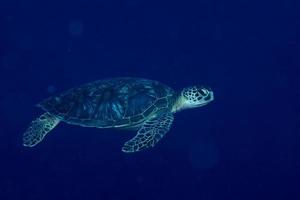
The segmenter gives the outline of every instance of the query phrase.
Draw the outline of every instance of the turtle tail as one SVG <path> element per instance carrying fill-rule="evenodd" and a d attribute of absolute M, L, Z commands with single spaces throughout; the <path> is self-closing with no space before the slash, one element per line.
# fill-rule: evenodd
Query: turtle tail
<path fill-rule="evenodd" d="M 53 115 L 52 116 L 49 112 L 43 114 L 35 120 L 31 122 L 30 126 L 28 127 L 26 131 L 23 135 L 23 145 L 27 147 L 32 147 L 36 145 L 43 140 L 43 139 L 46 135 L 48 133 L 56 126 L 57 126 L 60 121 L 60 119 L 59 119 Z"/>

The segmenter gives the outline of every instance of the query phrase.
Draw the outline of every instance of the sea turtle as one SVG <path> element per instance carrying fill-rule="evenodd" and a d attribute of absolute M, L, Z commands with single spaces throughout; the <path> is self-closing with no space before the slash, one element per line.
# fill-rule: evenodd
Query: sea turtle
<path fill-rule="evenodd" d="M 213 93 L 211 89 L 200 86 L 196 86 L 184 88 L 181 92 L 176 92 L 169 87 L 157 81 L 139 78 L 122 77 L 116 78 L 100 80 L 82 85 L 69 90 L 60 95 L 51 97 L 38 104 L 46 112 L 32 122 L 26 131 L 23 136 L 23 146 L 32 147 L 41 142 L 48 132 L 49 132 L 62 121 L 71 124 L 87 127 L 124 129 L 137 130 L 137 135 L 124 144 L 122 151 L 127 153 L 136 152 L 154 146 L 169 130 L 174 119 L 173 114 L 184 109 L 199 107 L 206 105 L 214 99 Z"/>

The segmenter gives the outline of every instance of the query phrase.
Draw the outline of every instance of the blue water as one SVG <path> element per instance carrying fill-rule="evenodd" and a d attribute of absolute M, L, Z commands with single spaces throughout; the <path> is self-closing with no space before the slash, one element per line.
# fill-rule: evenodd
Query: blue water
<path fill-rule="evenodd" d="M 145 200 L 176 199 L 209 200 L 300 199 L 299 189 L 300 165 L 299 153 L 300 95 L 299 79 L 300 53 L 300 5 L 299 1 L 233 0 L 165 1 L 117 0 L 105 1 L 99 0 L 75 1 L 1 0 L 0 5 L 0 90 L 0 200 L 69 199 L 133 199 Z M 100 79 L 120 76 L 130 76 L 154 79 L 162 82 L 177 90 L 190 85 L 208 85 L 214 90 L 215 101 L 202 108 L 180 112 L 175 117 L 175 121 L 170 131 L 155 148 L 135 154 L 126 154 L 121 151 L 122 144 L 134 136 L 134 132 L 85 128 L 62 123 L 50 133 L 44 141 L 34 148 L 23 148 L 22 135 L 31 121 L 43 112 L 33 105 L 45 98 L 81 84 Z"/>

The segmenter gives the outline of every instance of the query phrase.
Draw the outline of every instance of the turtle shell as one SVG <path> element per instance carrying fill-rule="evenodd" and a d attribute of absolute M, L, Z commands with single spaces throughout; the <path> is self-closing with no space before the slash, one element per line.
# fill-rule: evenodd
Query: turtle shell
<path fill-rule="evenodd" d="M 58 96 L 51 97 L 41 102 L 38 106 L 62 120 L 68 123 L 86 126 L 103 128 L 114 127 L 123 127 L 128 128 L 136 126 L 144 121 L 150 116 L 159 112 L 163 112 L 170 110 L 175 98 L 175 94 L 174 90 L 163 84 L 156 81 L 138 78 L 112 78 L 93 82 L 71 89 L 64 93 Z"/>

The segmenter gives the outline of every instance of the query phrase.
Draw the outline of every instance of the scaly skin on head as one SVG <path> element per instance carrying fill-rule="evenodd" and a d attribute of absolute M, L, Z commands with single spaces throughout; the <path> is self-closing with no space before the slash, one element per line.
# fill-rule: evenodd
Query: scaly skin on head
<path fill-rule="evenodd" d="M 173 106 L 172 111 L 174 113 L 180 111 L 184 109 L 194 108 L 203 106 L 214 100 L 214 96 L 212 91 L 210 89 L 202 87 L 196 86 L 192 86 L 194 87 L 188 87 L 183 89 L 181 93 L 181 95 L 179 95 Z"/>

